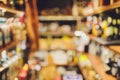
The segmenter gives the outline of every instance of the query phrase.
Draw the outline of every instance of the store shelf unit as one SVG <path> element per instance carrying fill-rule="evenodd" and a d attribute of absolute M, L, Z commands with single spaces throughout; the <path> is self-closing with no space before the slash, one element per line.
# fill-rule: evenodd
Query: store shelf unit
<path fill-rule="evenodd" d="M 88 55 L 87 55 L 95 71 L 99 74 L 102 79 L 103 80 L 117 80 L 117 77 L 113 77 L 112 75 L 108 75 L 105 71 L 105 69 L 104 65 L 108 64 L 101 61 L 103 60 L 99 57 L 101 56 L 93 55 L 93 53 L 89 52 Z M 119 51 L 120 47 L 120 40 L 118 39 L 109 41 L 105 39 L 98 37 L 97 37 L 92 34 L 88 34 L 86 33 L 89 37 L 92 42 L 94 42 L 94 43 L 106 48 L 108 48 L 106 49 L 114 52 L 116 53 L 113 55 L 119 55 L 120 53 L 120 49 Z M 115 3 L 114 3 L 110 5 L 105 6 L 101 6 L 95 9 L 91 8 L 87 8 L 83 10 L 83 15 L 85 18 L 89 16 L 93 16 L 97 14 L 100 15 L 103 13 L 103 15 L 105 11 L 106 13 L 115 9 L 116 9 L 116 12 L 118 7 L 119 9 L 120 5 L 120 1 Z M 109 54 L 105 55 L 107 56 L 108 55 L 109 57 Z M 104 55 L 105 53 L 105 52 L 103 53 Z M 103 52 L 99 52 L 101 53 Z"/>
<path fill-rule="evenodd" d="M 83 16 L 86 17 L 92 15 L 90 16 L 103 13 L 111 10 L 119 8 L 120 6 L 120 1 L 116 1 L 118 2 L 115 2 L 112 4 L 104 6 L 100 6 L 96 8 L 87 8 L 83 9 Z M 90 39 L 98 43 L 99 44 L 100 44 L 107 47 L 107 48 L 112 50 L 116 52 L 116 53 L 120 53 L 119 48 L 120 50 L 120 40 L 114 40 L 108 41 L 104 39 L 93 36 L 95 35 L 89 34 L 87 35 L 91 38 Z M 116 10 L 116 11 L 117 11 L 118 10 Z"/>
<path fill-rule="evenodd" d="M 92 8 L 88 9 L 84 9 L 83 11 L 83 15 L 86 16 L 97 14 L 110 10 L 120 7 L 120 1 L 117 2 L 110 5 L 105 6 L 101 6 L 95 9 Z"/>
<path fill-rule="evenodd" d="M 3 80 L 3 78 L 5 79 L 9 77 L 9 76 L 11 77 L 8 79 L 12 80 L 14 79 L 9 79 L 12 78 L 18 75 L 17 73 L 18 71 L 22 64 L 22 53 L 18 53 L 18 51 L 14 51 L 14 50 L 18 44 L 22 42 L 23 38 L 19 38 L 15 36 L 19 34 L 20 31 L 21 35 L 23 32 L 22 33 L 22 29 L 24 32 L 25 33 L 26 33 L 25 30 L 23 30 L 23 27 L 26 27 L 23 25 L 22 27 L 20 24 L 21 29 L 18 28 L 18 25 L 14 26 L 13 25 L 14 25 L 12 21 L 8 21 L 12 24 L 12 27 L 14 29 L 11 29 L 11 32 L 14 32 L 10 34 L 10 32 L 7 33 L 11 35 L 8 36 L 10 40 L 6 42 L 7 39 L 5 38 L 5 31 L 3 31 L 3 29 L 0 30 L 4 32 L 3 34 L 4 34 L 3 36 L 2 34 L 2 38 L 4 38 L 3 40 L 4 44 L 3 45 L 0 49 L 0 80 Z M 8 7 L 4 7 L 0 6 L 0 8 L 1 14 L 0 14 L 2 17 L 3 18 L 5 17 L 6 18 L 3 24 L 7 25 L 9 28 L 10 30 L 11 26 L 11 25 L 10 25 L 6 23 L 5 22 L 10 19 L 11 19 L 11 16 L 13 20 L 18 19 L 18 21 L 18 22 L 22 22 L 24 17 L 23 18 L 24 12 L 24 11 L 15 10 L 15 9 Z M 7 72 L 7 75 L 10 75 L 8 76 L 4 76 Z M 11 73 L 10 70 L 12 70 L 12 74 L 8 74 Z M 19 67 L 17 63 L 19 62 Z M 23 34 L 24 37 L 26 34 Z M 22 21 L 19 20 L 20 19 L 22 19 Z M 18 33 L 16 33 L 16 29 L 17 31 Z M 21 62 L 19 61 L 21 58 Z M 8 54 L 10 53 L 11 55 Z M 15 66 L 17 65 L 18 67 Z M 7 18 L 6 16 L 7 14 Z M 4 55 L 4 59 L 3 57 Z M 16 68 L 16 72 L 15 70 Z M 14 73 L 15 71 L 16 73 Z M 17 21 L 16 22 L 17 24 Z"/>

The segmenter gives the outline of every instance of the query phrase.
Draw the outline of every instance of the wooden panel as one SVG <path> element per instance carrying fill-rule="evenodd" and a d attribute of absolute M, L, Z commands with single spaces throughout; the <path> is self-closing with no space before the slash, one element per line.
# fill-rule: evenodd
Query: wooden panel
<path fill-rule="evenodd" d="M 92 9 L 94 8 L 88 9 L 84 9 L 83 11 L 83 15 L 86 16 L 97 14 L 104 12 L 109 10 L 114 9 L 118 7 L 120 7 L 120 1 L 118 2 L 117 2 L 111 5 L 98 7 L 97 9 Z"/>
<path fill-rule="evenodd" d="M 37 50 L 39 48 L 38 41 L 39 37 L 39 33 L 38 28 L 39 30 L 39 26 L 38 23 L 39 25 L 38 18 L 38 10 L 36 2 L 36 0 L 33 0 L 31 1 L 32 3 L 31 7 L 32 5 L 31 9 L 32 15 L 32 26 L 34 31 L 35 37 L 36 45 L 37 49 L 36 47 Z"/>
<path fill-rule="evenodd" d="M 27 18 L 26 22 L 27 26 L 27 30 L 28 36 L 31 42 L 30 45 L 31 43 L 31 49 L 33 50 L 37 50 L 38 48 L 38 41 L 37 38 L 38 40 L 38 35 L 39 35 L 37 31 L 38 29 L 38 25 L 36 19 L 37 21 L 36 15 L 37 14 L 33 12 L 36 11 L 32 9 L 34 9 L 33 6 L 34 3 L 31 3 L 27 0 L 26 0 L 25 4 L 26 8 L 26 16 Z M 32 1 L 34 2 L 36 0 Z"/>

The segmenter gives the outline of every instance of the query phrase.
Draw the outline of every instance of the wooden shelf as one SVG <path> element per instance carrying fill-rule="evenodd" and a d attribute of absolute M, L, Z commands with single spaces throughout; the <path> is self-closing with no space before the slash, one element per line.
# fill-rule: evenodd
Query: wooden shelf
<path fill-rule="evenodd" d="M 39 20 L 42 21 L 58 21 L 65 20 L 66 21 L 79 20 L 83 17 L 80 16 L 39 16 Z"/>
<path fill-rule="evenodd" d="M 4 47 L 0 49 L 0 53 L 1 52 L 4 50 L 8 50 L 16 46 L 18 42 L 19 41 L 14 41 Z"/>
<path fill-rule="evenodd" d="M 80 70 L 83 75 L 83 76 L 85 79 L 85 80 L 89 79 L 86 77 L 88 77 L 87 73 L 88 71 L 86 69 L 82 68 L 80 64 L 78 64 Z"/>
<path fill-rule="evenodd" d="M 93 35 L 92 34 L 88 34 L 89 38 L 94 41 L 102 45 L 106 45 L 106 43 L 99 40 Z"/>
<path fill-rule="evenodd" d="M 111 45 L 107 46 L 103 44 L 94 38 L 96 37 L 92 35 L 88 35 L 90 39 L 100 44 L 102 44 L 102 45 L 107 47 L 107 48 L 112 50 L 120 54 L 120 45 Z"/>
<path fill-rule="evenodd" d="M 110 10 L 120 7 L 120 1 L 115 3 L 114 3 L 110 5 L 104 6 L 99 7 L 95 9 L 91 8 L 87 9 L 87 8 L 83 10 L 83 15 L 86 16 L 97 14 Z"/>
<path fill-rule="evenodd" d="M 120 54 L 120 46 L 109 46 L 108 48 Z"/>
<path fill-rule="evenodd" d="M 46 32 L 44 33 L 40 33 L 40 36 L 72 36 L 70 37 L 74 36 L 74 32 L 64 33 L 60 32 L 62 33 L 58 32 Z"/>
<path fill-rule="evenodd" d="M 98 56 L 88 54 L 88 57 L 92 65 L 96 72 L 100 75 L 103 80 L 116 80 L 116 78 L 110 75 L 106 74 L 104 69 L 103 66 L 102 62 L 99 57 L 96 57 Z"/>
<path fill-rule="evenodd" d="M 98 37 L 93 36 L 95 35 L 89 35 L 90 39 L 95 41 L 99 43 L 100 44 L 104 45 L 105 46 L 118 45 L 120 45 L 120 40 L 114 40 L 108 41 L 105 39 Z"/>
<path fill-rule="evenodd" d="M 76 51 L 76 49 L 63 49 L 57 48 L 59 49 L 39 49 L 42 51 L 54 51 L 59 50 L 68 51 L 69 50 Z"/>
<path fill-rule="evenodd" d="M 3 10 L 7 12 L 13 13 L 17 15 L 24 14 L 24 12 L 22 11 L 16 10 L 11 8 L 5 7 L 0 7 L 0 10 Z"/>

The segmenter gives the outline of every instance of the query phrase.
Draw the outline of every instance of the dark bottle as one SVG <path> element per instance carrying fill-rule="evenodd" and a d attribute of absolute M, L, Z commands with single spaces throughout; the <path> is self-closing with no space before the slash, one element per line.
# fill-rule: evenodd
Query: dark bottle
<path fill-rule="evenodd" d="M 102 4 L 103 6 L 106 5 L 110 5 L 110 1 L 112 0 L 102 0 Z"/>
<path fill-rule="evenodd" d="M 25 6 L 24 5 L 24 0 L 15 0 L 15 8 L 19 10 L 24 10 Z"/>
<path fill-rule="evenodd" d="M 6 80 L 6 76 L 5 71 L 3 71 L 1 72 L 1 76 L 0 80 Z"/>
<path fill-rule="evenodd" d="M 7 6 L 13 8 L 15 8 L 15 0 L 7 0 Z"/>
<path fill-rule="evenodd" d="M 8 34 L 9 34 L 7 30 L 8 25 L 7 24 L 3 24 L 1 27 L 3 31 L 4 35 L 4 46 L 8 44 L 9 42 L 8 38 Z"/>
<path fill-rule="evenodd" d="M 110 69 L 106 71 L 106 73 L 111 75 L 115 76 L 117 72 L 116 63 L 113 59 L 112 61 L 112 58 L 110 58 L 108 63 L 107 64 L 109 68 Z"/>
<path fill-rule="evenodd" d="M 7 40 L 8 44 L 7 42 L 8 45 L 11 41 L 12 43 L 12 33 L 9 25 L 8 24 L 7 31 Z"/>
<path fill-rule="evenodd" d="M 14 39 L 13 31 L 11 27 L 10 29 L 10 41 L 11 43 Z"/>
<path fill-rule="evenodd" d="M 5 68 L 4 70 L 0 72 L 0 80 L 9 80 L 8 72 L 8 68 Z"/>

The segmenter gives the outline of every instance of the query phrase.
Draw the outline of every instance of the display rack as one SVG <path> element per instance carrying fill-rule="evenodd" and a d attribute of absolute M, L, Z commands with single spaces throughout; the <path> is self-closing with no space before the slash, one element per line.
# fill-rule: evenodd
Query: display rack
<path fill-rule="evenodd" d="M 106 11 L 114 9 L 120 7 L 120 1 L 117 2 L 110 5 L 105 6 L 101 6 L 95 9 L 92 8 L 86 9 L 87 8 L 83 9 L 83 15 L 86 16 L 97 14 L 99 14 Z"/>
<path fill-rule="evenodd" d="M 17 54 L 13 56 L 1 66 L 0 67 L 0 75 L 2 73 L 13 64 L 21 58 L 21 54 Z M 4 12 L 8 12 L 10 15 L 11 13 L 15 15 L 11 17 L 14 17 L 24 15 L 24 12 L 22 11 L 16 10 L 12 8 L 6 7 L 1 7 L 0 5 L 0 8 L 1 12 L 6 13 Z M 19 43 L 21 42 L 18 40 L 14 40 L 16 39 L 13 40 L 9 43 L 4 46 L 5 47 L 0 48 L 0 55 L 2 51 L 5 50 L 9 50 L 17 46 L 18 42 Z M 11 36 L 15 38 L 15 36 L 13 35 Z M 8 14 L 8 16 L 9 16 L 9 15 Z M 4 65 L 4 66 L 3 67 L 3 65 Z"/>
<path fill-rule="evenodd" d="M 103 62 L 101 61 L 100 57 L 99 57 L 95 55 L 89 54 L 87 55 L 94 69 L 100 76 L 103 80 L 116 80 L 116 78 L 112 76 L 105 73 Z M 106 47 L 107 48 L 119 54 L 120 54 L 120 49 L 119 51 L 120 48 L 120 44 L 119 46 L 120 40 L 112 40 L 111 42 L 101 38 L 95 37 L 95 36 L 91 34 L 87 34 L 92 41 L 94 41 L 99 44 Z M 111 10 L 116 9 L 120 7 L 120 1 L 117 2 L 110 5 L 105 6 L 101 6 L 95 9 L 93 8 L 87 8 L 83 9 L 83 16 L 86 17 L 91 15 L 100 14 Z M 85 72 L 84 70 L 83 73 Z"/>

